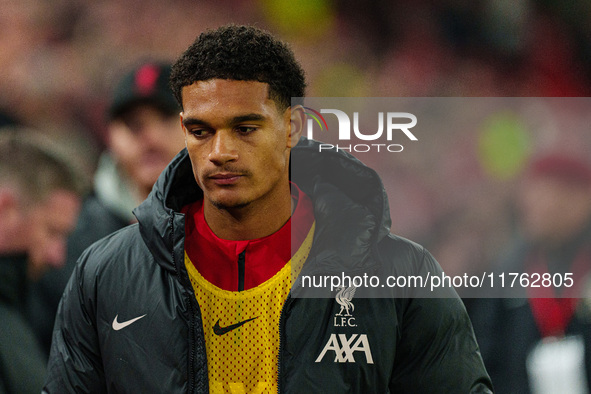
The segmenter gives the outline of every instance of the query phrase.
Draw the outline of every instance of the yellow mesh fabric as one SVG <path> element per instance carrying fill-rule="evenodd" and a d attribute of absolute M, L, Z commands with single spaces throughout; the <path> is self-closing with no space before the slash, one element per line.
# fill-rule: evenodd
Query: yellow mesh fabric
<path fill-rule="evenodd" d="M 302 245 L 287 264 L 269 280 L 254 288 L 239 292 L 228 291 L 218 288 L 203 278 L 185 253 L 185 262 L 201 312 L 206 345 L 210 393 L 270 393 L 277 392 L 277 361 L 279 346 L 279 321 L 281 310 L 290 290 L 292 281 L 292 267 L 296 276 L 310 252 L 315 225 L 311 229 Z M 244 323 L 235 328 L 231 326 Z M 214 328 L 218 329 L 217 335 Z"/>

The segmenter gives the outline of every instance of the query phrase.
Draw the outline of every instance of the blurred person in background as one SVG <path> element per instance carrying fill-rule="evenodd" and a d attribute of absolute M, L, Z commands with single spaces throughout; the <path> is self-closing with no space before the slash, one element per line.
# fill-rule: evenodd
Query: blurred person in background
<path fill-rule="evenodd" d="M 46 357 L 25 317 L 27 289 L 31 281 L 38 279 L 47 269 L 60 267 L 65 263 L 67 234 L 74 228 L 80 207 L 83 183 L 74 166 L 56 151 L 52 151 L 48 142 L 40 133 L 20 128 L 9 128 L 0 130 L 0 393 L 40 393 L 45 375 Z"/>
<path fill-rule="evenodd" d="M 50 271 L 33 288 L 29 313 L 45 350 L 48 354 L 54 318 L 60 298 L 77 260 L 83 250 L 99 239 L 130 224 L 135 220 L 131 210 L 147 197 L 159 175 L 170 161 L 184 146 L 179 120 L 180 109 L 168 85 L 171 64 L 149 61 L 141 63 L 125 74 L 116 85 L 108 112 L 109 119 L 107 141 L 108 148 L 101 156 L 95 176 L 93 193 L 85 200 L 76 228 L 68 240 L 68 261 L 63 269 Z"/>
<path fill-rule="evenodd" d="M 498 393 L 531 393 L 535 394 L 558 393 L 578 394 L 591 392 L 591 291 L 591 165 L 585 160 L 561 154 L 547 154 L 534 160 L 522 180 L 516 198 L 518 213 L 519 235 L 503 258 L 499 268 L 506 273 L 542 274 L 558 275 L 564 279 L 567 273 L 573 280 L 572 286 L 554 286 L 549 282 L 538 281 L 537 286 L 523 287 L 523 298 L 482 299 L 477 301 L 471 315 L 485 363 Z"/>

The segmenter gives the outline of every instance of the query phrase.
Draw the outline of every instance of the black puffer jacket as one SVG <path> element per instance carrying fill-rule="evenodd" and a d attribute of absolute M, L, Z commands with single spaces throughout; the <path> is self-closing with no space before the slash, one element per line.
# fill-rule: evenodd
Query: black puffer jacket
<path fill-rule="evenodd" d="M 183 150 L 171 163 L 159 179 L 150 196 L 135 212 L 139 222 L 96 243 L 83 254 L 61 302 L 55 329 L 45 392 L 177 393 L 203 393 L 208 391 L 207 364 L 200 310 L 193 292 L 184 263 L 184 217 L 179 211 L 181 207 L 202 197 L 202 193 L 195 183 L 187 153 Z M 333 294 L 326 298 L 296 298 L 293 291 L 284 306 L 280 323 L 279 391 L 287 393 L 447 393 L 492 392 L 490 381 L 483 365 L 470 323 L 462 303 L 453 293 L 448 298 L 354 298 L 353 321 L 345 323 L 335 318 L 341 309 Z M 343 153 L 318 151 L 316 142 L 303 139 L 292 152 L 292 180 L 314 200 L 316 223 L 314 243 L 304 270 L 307 275 L 334 273 L 392 275 L 441 272 L 438 264 L 421 246 L 389 234 L 389 217 L 385 192 L 375 172 Z M 120 330 L 114 322 L 128 321 L 137 317 L 141 319 Z"/>

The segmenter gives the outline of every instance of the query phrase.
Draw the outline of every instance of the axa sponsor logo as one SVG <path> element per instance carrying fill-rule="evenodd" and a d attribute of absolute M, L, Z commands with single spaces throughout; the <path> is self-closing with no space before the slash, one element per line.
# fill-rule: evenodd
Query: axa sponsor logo
<path fill-rule="evenodd" d="M 328 131 L 328 125 L 326 120 L 322 114 L 331 114 L 335 116 L 338 124 L 338 134 L 339 144 L 330 144 L 324 143 L 319 145 L 319 151 L 336 149 L 352 152 L 366 152 L 373 151 L 402 152 L 404 148 L 402 144 L 392 144 L 395 135 L 402 133 L 411 141 L 418 141 L 418 138 L 409 130 L 417 125 L 417 118 L 414 114 L 405 112 L 378 112 L 377 116 L 378 122 L 377 131 L 368 132 L 360 130 L 360 116 L 359 112 L 353 112 L 353 122 L 348 114 L 341 110 L 335 109 L 321 109 L 317 111 L 309 107 L 304 107 L 306 115 L 308 116 L 307 125 L 307 138 L 313 139 L 315 124 L 321 131 Z M 345 142 L 352 140 L 352 133 L 358 140 L 371 142 L 373 143 L 349 144 Z M 384 133 L 388 143 L 378 143 L 378 140 L 383 140 Z"/>
<path fill-rule="evenodd" d="M 355 354 L 357 352 L 362 352 L 365 356 L 365 361 L 369 364 L 373 364 L 373 359 L 368 338 L 366 334 L 353 334 L 348 337 L 346 334 L 335 334 L 333 333 L 315 361 L 316 363 L 321 362 L 327 353 L 334 354 L 334 362 L 341 363 L 356 363 Z"/>

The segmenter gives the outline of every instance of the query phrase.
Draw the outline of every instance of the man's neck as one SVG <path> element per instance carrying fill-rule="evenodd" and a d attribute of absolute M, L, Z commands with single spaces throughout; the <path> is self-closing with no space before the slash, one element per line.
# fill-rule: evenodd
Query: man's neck
<path fill-rule="evenodd" d="M 216 236 L 223 239 L 230 240 L 248 240 L 261 238 L 274 233 L 280 229 L 290 218 L 295 205 L 293 199 L 290 198 L 291 204 L 286 204 L 283 202 L 272 204 L 262 204 L 252 203 L 246 206 L 233 209 L 219 208 L 214 206 L 206 200 L 204 202 L 204 215 L 207 223 Z"/>

